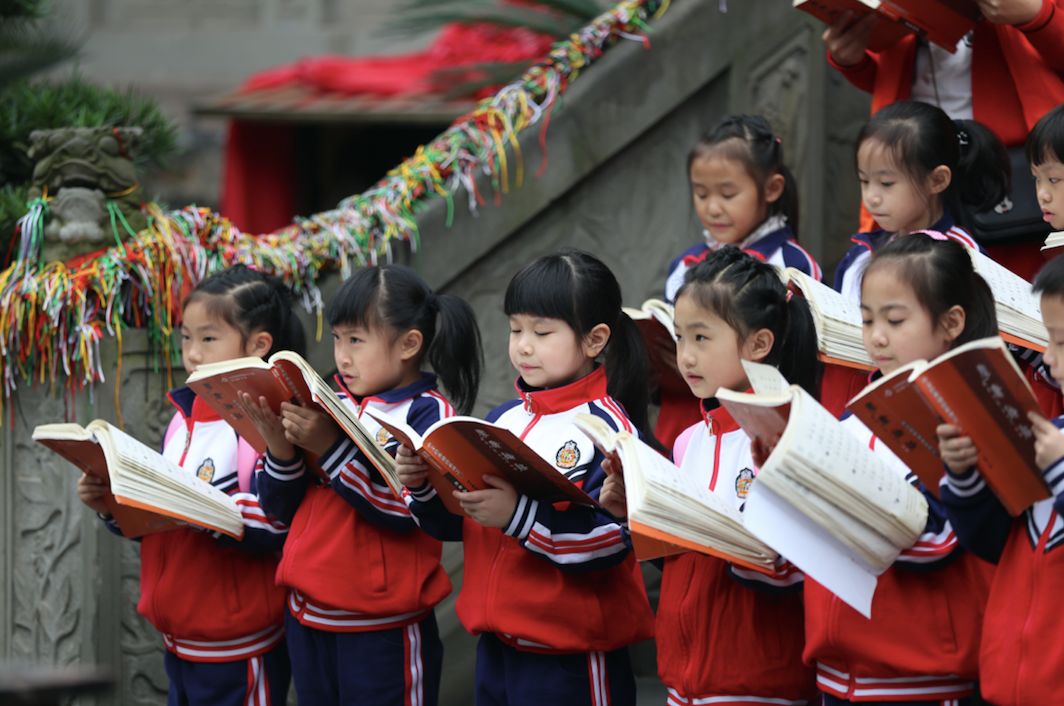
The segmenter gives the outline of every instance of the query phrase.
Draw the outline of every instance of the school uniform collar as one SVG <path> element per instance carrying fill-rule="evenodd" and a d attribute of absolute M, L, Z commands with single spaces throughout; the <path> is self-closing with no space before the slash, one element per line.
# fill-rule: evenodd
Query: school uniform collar
<path fill-rule="evenodd" d="M 437 388 L 437 375 L 426 372 L 420 372 L 419 377 L 416 381 L 408 385 L 396 388 L 371 395 L 367 395 L 360 398 L 351 392 L 338 374 L 334 378 L 335 382 L 347 397 L 360 407 L 372 400 L 378 401 L 385 404 L 396 404 L 419 396 Z"/>
<path fill-rule="evenodd" d="M 889 231 L 880 229 L 875 231 L 855 234 L 850 240 L 863 246 L 874 252 L 887 243 L 891 235 Z M 942 217 L 926 229 L 946 234 L 957 225 L 954 216 L 948 208 L 944 207 Z"/>
<path fill-rule="evenodd" d="M 527 385 L 519 376 L 515 382 L 515 388 L 527 411 L 536 415 L 546 415 L 564 412 L 585 403 L 608 396 L 605 366 L 599 366 L 586 376 L 566 385 L 552 388 L 534 388 Z"/>
<path fill-rule="evenodd" d="M 783 215 L 773 215 L 768 218 L 755 230 L 739 243 L 734 245 L 751 254 L 770 255 L 781 241 L 790 237 L 791 232 Z M 726 245 L 714 239 L 707 229 L 703 231 L 707 246 L 711 252 L 717 250 Z M 761 242 L 766 239 L 770 240 L 774 245 Z"/>
<path fill-rule="evenodd" d="M 713 434 L 720 435 L 738 430 L 740 426 L 734 419 L 728 410 L 714 398 L 708 398 L 701 401 L 701 408 L 703 419 L 709 429 Z M 753 390 L 747 390 L 748 393 Z"/>
<path fill-rule="evenodd" d="M 210 422 L 222 419 L 221 415 L 209 404 L 203 399 L 197 396 L 191 388 L 184 386 L 170 390 L 167 396 L 172 405 L 183 415 L 185 419 L 190 419 L 195 422 Z"/>

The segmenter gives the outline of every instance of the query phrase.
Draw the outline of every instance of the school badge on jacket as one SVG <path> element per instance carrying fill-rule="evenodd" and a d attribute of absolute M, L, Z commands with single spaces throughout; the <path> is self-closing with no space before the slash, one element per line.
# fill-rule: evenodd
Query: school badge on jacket
<path fill-rule="evenodd" d="M 570 439 L 556 452 L 556 465 L 560 468 L 567 470 L 574 468 L 579 462 L 581 455 L 576 441 Z"/>
<path fill-rule="evenodd" d="M 203 461 L 197 469 L 196 474 L 197 478 L 208 483 L 212 482 L 215 472 L 215 466 L 212 458 L 208 457 L 203 460 Z"/>
<path fill-rule="evenodd" d="M 737 474 L 735 482 L 735 490 L 738 498 L 742 500 L 746 499 L 754 478 L 754 472 L 749 468 L 743 468 Z"/>
<path fill-rule="evenodd" d="M 392 437 L 386 428 L 382 427 L 376 432 L 375 439 L 376 443 L 380 446 L 384 446 L 391 441 Z"/>

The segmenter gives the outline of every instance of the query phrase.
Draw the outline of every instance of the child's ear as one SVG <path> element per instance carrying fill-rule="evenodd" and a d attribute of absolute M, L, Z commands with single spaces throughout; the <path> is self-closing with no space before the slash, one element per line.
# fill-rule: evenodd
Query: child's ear
<path fill-rule="evenodd" d="M 931 194 L 939 194 L 945 192 L 950 185 L 952 178 L 952 173 L 949 167 L 945 165 L 939 165 L 929 173 L 927 179 L 927 183 Z"/>
<path fill-rule="evenodd" d="M 786 179 L 781 173 L 775 173 L 767 180 L 764 186 L 764 198 L 766 203 L 774 203 L 782 197 L 786 184 Z"/>
<path fill-rule="evenodd" d="M 421 351 L 424 341 L 423 333 L 417 329 L 410 329 L 403 333 L 398 340 L 400 359 L 405 362 L 417 356 Z"/>
<path fill-rule="evenodd" d="M 272 335 L 267 331 L 258 331 L 251 334 L 248 338 L 245 344 L 245 352 L 246 356 L 263 357 L 272 349 L 273 341 Z"/>
<path fill-rule="evenodd" d="M 965 328 L 966 320 L 966 311 L 959 305 L 955 305 L 941 315 L 940 322 L 945 333 L 951 343 L 959 337 Z"/>
<path fill-rule="evenodd" d="M 604 349 L 608 343 L 611 335 L 611 329 L 606 323 L 600 323 L 595 326 L 583 337 L 582 346 L 585 355 L 590 358 L 596 358 Z"/>
<path fill-rule="evenodd" d="M 754 362 L 761 362 L 770 354 L 773 349 L 775 338 L 773 332 L 765 327 L 749 334 L 742 344 L 741 357 L 746 360 Z"/>

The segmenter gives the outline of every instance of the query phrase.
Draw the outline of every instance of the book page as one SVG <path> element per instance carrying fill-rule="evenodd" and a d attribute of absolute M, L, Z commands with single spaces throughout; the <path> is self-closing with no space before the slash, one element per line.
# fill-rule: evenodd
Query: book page
<path fill-rule="evenodd" d="M 786 272 L 789 281 L 795 285 L 814 309 L 822 316 L 860 328 L 862 323 L 859 305 L 828 286 L 815 280 L 799 270 L 792 268 L 787 268 Z"/>
<path fill-rule="evenodd" d="M 767 451 L 774 449 L 786 430 L 791 413 L 791 390 L 787 390 L 785 395 L 768 397 L 746 393 L 737 393 L 724 389 L 718 390 L 717 399 L 749 436 L 756 441 Z"/>
<path fill-rule="evenodd" d="M 807 575 L 826 587 L 846 603 L 866 617 L 871 618 L 872 600 L 877 583 L 877 575 L 861 562 L 840 542 L 788 502 L 775 494 L 771 489 L 755 481 L 747 498 L 744 513 L 744 521 L 747 529 L 790 561 Z"/>
<path fill-rule="evenodd" d="M 975 270 L 985 279 L 993 294 L 998 312 L 998 323 L 1002 330 L 1021 339 L 1020 344 L 1040 350 L 1044 350 L 1048 342 L 1048 334 L 1042 321 L 1039 298 L 1032 292 L 1032 284 L 990 258 L 971 249 L 970 252 Z"/>
<path fill-rule="evenodd" d="M 743 360 L 741 362 L 749 383 L 756 395 L 781 396 L 789 394 L 789 383 L 775 366 Z"/>

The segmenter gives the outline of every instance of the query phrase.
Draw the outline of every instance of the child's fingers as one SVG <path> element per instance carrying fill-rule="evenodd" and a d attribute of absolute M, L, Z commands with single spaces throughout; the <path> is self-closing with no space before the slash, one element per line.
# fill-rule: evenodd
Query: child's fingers
<path fill-rule="evenodd" d="M 948 424 L 941 424 L 936 428 L 936 432 L 940 439 L 947 439 L 959 436 L 961 432 L 958 427 Z"/>
<path fill-rule="evenodd" d="M 512 484 L 500 477 L 491 475 L 487 475 L 483 477 L 485 483 L 495 489 L 512 491 L 514 489 Z"/>
<path fill-rule="evenodd" d="M 1060 431 L 1053 423 L 1037 412 L 1029 412 L 1028 418 L 1032 424 L 1032 427 L 1036 434 L 1048 435 L 1049 434 L 1060 433 Z"/>

